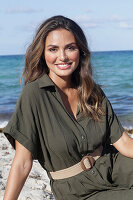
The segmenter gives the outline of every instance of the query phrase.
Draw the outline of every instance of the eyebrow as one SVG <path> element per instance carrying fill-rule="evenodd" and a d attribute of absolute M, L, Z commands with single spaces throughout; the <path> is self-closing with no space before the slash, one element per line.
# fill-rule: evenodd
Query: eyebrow
<path fill-rule="evenodd" d="M 72 45 L 76 45 L 77 46 L 76 42 L 71 42 L 73 43 L 70 43 L 64 46 L 66 47 Z M 51 44 L 46 47 L 57 47 L 59 46 L 52 44 L 54 45 Z"/>

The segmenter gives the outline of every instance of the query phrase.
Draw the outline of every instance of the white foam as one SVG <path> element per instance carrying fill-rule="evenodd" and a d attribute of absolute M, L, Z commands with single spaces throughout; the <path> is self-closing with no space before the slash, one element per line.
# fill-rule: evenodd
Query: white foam
<path fill-rule="evenodd" d="M 7 120 L 5 121 L 0 121 L 0 128 L 3 128 L 7 125 L 8 121 Z"/>
<path fill-rule="evenodd" d="M 133 129 L 133 125 L 128 125 L 130 126 L 124 126 L 125 129 L 130 129 L 128 130 Z"/>

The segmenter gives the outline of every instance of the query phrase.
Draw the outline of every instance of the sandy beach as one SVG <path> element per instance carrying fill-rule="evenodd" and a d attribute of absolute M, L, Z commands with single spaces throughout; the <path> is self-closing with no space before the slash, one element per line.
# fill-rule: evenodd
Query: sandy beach
<path fill-rule="evenodd" d="M 35 200 L 54 199 L 53 195 L 52 195 L 50 186 L 49 181 L 49 179 L 45 170 L 43 170 L 39 163 L 35 160 L 31 171 L 27 179 L 19 197 L 18 200 Z M 13 157 L 15 152 L 2 132 L 1 134 L 0 132 L 0 200 L 4 199 L 3 198 L 5 187 L 7 179 L 11 165 Z"/>

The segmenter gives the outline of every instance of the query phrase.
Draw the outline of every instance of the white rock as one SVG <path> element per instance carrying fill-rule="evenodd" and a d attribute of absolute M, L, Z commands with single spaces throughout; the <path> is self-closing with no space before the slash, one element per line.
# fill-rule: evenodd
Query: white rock
<path fill-rule="evenodd" d="M 53 195 L 52 194 L 49 182 L 49 179 L 46 172 L 40 165 L 36 160 L 35 162 L 34 160 L 32 169 L 19 196 L 18 200 L 35 200 L 54 199 Z M 15 152 L 2 132 L 1 134 L 0 132 L 0 200 L 3 200 L 3 197 L 6 183 L 11 165 L 13 157 Z"/>

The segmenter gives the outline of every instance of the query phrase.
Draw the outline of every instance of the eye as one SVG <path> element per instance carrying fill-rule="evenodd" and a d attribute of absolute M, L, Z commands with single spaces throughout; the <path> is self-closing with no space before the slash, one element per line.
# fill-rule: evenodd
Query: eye
<path fill-rule="evenodd" d="M 75 46 L 70 46 L 66 47 L 69 48 L 67 49 L 73 51 L 77 49 L 77 47 Z"/>
<path fill-rule="evenodd" d="M 49 51 L 52 52 L 56 52 L 58 50 L 55 48 L 50 48 Z"/>

